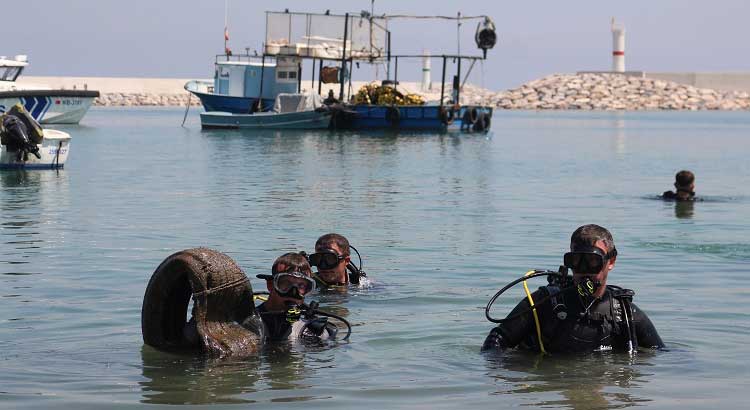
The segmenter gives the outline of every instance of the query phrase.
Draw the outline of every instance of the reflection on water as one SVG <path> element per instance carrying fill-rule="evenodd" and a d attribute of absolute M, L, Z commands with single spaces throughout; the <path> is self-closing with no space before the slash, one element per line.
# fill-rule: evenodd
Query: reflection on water
<path fill-rule="evenodd" d="M 141 350 L 143 376 L 146 379 L 140 382 L 143 398 L 140 402 L 152 404 L 197 404 L 220 403 L 246 403 L 254 401 L 237 396 L 246 393 L 256 392 L 255 384 L 260 378 L 258 359 L 249 359 L 242 361 L 214 361 L 198 357 L 177 355 L 157 351 L 150 347 L 144 345 Z"/>
<path fill-rule="evenodd" d="M 310 372 L 305 368 L 302 351 L 286 343 L 277 345 L 267 346 L 259 357 L 219 360 L 161 352 L 144 345 L 141 350 L 142 369 L 145 380 L 139 382 L 142 392 L 141 402 L 152 404 L 181 404 L 254 403 L 260 399 L 264 400 L 289 402 L 308 400 L 312 397 L 296 394 L 295 390 L 311 387 L 304 382 Z M 280 399 L 278 394 L 262 394 L 261 391 L 290 391 Z M 321 355 L 320 360 L 331 360 L 331 356 Z"/>
<path fill-rule="evenodd" d="M 693 201 L 675 201 L 674 207 L 675 217 L 679 219 L 688 219 L 692 218 L 694 214 L 694 210 L 695 202 Z"/>
<path fill-rule="evenodd" d="M 4 170 L 0 171 L 0 190 L 2 190 L 2 201 L 0 201 L 0 233 L 2 237 L 0 249 L 0 274 L 19 275 L 34 273 L 19 271 L 18 265 L 25 265 L 40 254 L 46 240 L 53 239 L 57 235 L 65 235 L 60 231 L 55 232 L 51 224 L 55 222 L 68 198 L 68 182 L 66 172 L 59 170 Z"/>
<path fill-rule="evenodd" d="M 495 379 L 501 389 L 493 394 L 527 394 L 532 406 L 538 408 L 542 407 L 584 409 L 625 408 L 644 404 L 650 401 L 647 397 L 637 397 L 638 387 L 648 382 L 648 375 L 637 369 L 651 365 L 649 359 L 654 353 L 644 352 L 632 357 L 628 354 L 609 352 L 591 355 L 565 355 L 547 356 L 519 350 L 509 350 L 499 354 L 486 354 L 487 375 Z"/>

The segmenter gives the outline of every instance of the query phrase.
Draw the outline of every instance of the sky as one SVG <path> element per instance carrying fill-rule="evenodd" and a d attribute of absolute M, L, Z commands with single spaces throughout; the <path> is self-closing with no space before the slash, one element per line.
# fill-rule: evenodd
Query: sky
<path fill-rule="evenodd" d="M 499 41 L 484 63 L 473 70 L 469 82 L 497 90 L 515 87 L 525 82 L 554 73 L 610 69 L 612 40 L 609 20 L 614 17 L 626 27 L 626 69 L 645 71 L 750 72 L 750 0 L 630 0 L 617 2 L 608 0 L 442 1 L 375 0 L 375 13 L 437 15 L 489 15 L 496 23 Z M 28 54 L 30 63 L 25 75 L 62 76 L 212 78 L 215 55 L 223 52 L 225 0 L 25 0 L 3 2 L 0 29 L 0 55 Z M 265 31 L 265 10 L 279 11 L 323 12 L 327 9 L 336 14 L 370 9 L 371 0 L 286 0 L 264 1 L 228 0 L 229 45 L 234 51 L 261 50 Z M 391 26 L 393 49 L 402 52 L 420 53 L 427 48 L 434 54 L 455 53 L 457 44 L 456 24 L 451 22 L 421 23 L 398 20 Z M 476 51 L 473 39 L 476 23 L 466 23 L 461 30 L 461 52 Z M 420 79 L 420 67 L 416 61 L 412 66 L 400 62 L 399 76 L 407 81 Z M 433 64 L 433 81 L 439 73 L 436 60 Z"/>

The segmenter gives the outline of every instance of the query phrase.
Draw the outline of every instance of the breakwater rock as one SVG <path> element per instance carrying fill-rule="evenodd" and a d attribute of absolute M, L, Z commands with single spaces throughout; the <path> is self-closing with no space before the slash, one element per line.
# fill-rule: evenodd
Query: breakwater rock
<path fill-rule="evenodd" d="M 555 74 L 525 84 L 520 87 L 493 95 L 479 96 L 479 101 L 504 109 L 525 109 L 632 110 L 750 110 L 750 95 L 746 92 L 724 92 L 671 82 L 617 74 L 603 74 L 585 73 L 572 75 Z"/>
<path fill-rule="evenodd" d="M 514 89 L 498 92 L 467 84 L 462 88 L 461 101 L 464 105 L 488 105 L 503 109 L 541 110 L 546 109 L 569 110 L 750 110 L 750 93 L 737 91 L 725 92 L 666 81 L 616 74 L 592 73 L 576 74 L 556 74 L 532 81 Z M 93 102 L 97 106 L 185 106 L 188 101 L 189 93 L 108 92 L 103 94 Z M 427 100 L 438 101 L 440 96 L 440 88 L 433 85 L 433 92 L 419 92 L 417 86 L 412 87 Z M 200 106 L 199 99 L 193 96 L 190 100 L 191 105 Z M 450 94 L 450 84 L 445 84 L 446 96 Z"/>
<path fill-rule="evenodd" d="M 187 92 L 176 94 L 136 93 L 102 93 L 100 97 L 96 98 L 93 104 L 95 106 L 186 106 L 189 96 Z M 190 100 L 190 104 L 194 106 L 200 105 L 200 100 L 194 96 Z"/>

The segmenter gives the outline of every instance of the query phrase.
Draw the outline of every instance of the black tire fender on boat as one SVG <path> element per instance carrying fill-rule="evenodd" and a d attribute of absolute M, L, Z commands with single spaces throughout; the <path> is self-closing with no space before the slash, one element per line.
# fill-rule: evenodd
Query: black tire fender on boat
<path fill-rule="evenodd" d="M 454 107 L 450 107 L 440 106 L 439 114 L 441 122 L 445 125 L 451 125 L 455 119 L 456 111 Z"/>
<path fill-rule="evenodd" d="M 141 324 L 144 343 L 160 350 L 175 351 L 198 349 L 212 356 L 241 355 L 255 354 L 262 344 L 264 331 L 254 305 L 252 288 L 246 275 L 228 255 L 206 248 L 194 248 L 178 252 L 166 258 L 154 272 L 146 288 L 142 308 Z M 192 320 L 200 340 L 199 346 L 192 344 L 184 335 L 188 306 L 192 295 L 194 301 Z"/>
<path fill-rule="evenodd" d="M 466 107 L 466 108 L 462 117 L 462 128 L 466 128 L 467 130 L 472 129 L 479 117 L 480 111 L 475 107 Z"/>
<path fill-rule="evenodd" d="M 393 106 L 389 106 L 388 108 L 387 106 L 385 117 L 388 122 L 392 125 L 396 125 L 399 123 L 400 119 L 401 116 L 400 111 L 397 107 Z"/>
<path fill-rule="evenodd" d="M 478 114 L 477 121 L 473 125 L 473 131 L 479 132 L 483 132 L 488 131 L 491 125 L 491 118 L 486 112 L 482 112 Z"/>

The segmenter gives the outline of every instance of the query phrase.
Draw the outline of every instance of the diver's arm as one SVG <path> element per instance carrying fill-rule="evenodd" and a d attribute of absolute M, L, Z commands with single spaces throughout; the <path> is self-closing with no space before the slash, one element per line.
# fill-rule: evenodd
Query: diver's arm
<path fill-rule="evenodd" d="M 635 304 L 631 304 L 634 324 L 635 326 L 637 339 L 639 347 L 656 348 L 661 348 L 665 347 L 664 343 L 658 333 L 655 327 L 646 314 L 646 313 L 639 309 Z"/>
<path fill-rule="evenodd" d="M 527 318 L 532 314 L 528 312 L 499 325 L 491 330 L 482 347 L 482 351 L 501 350 L 514 347 L 520 343 L 532 329 L 531 328 L 532 322 Z M 512 317 L 516 315 L 520 312 L 527 311 L 530 306 L 527 300 L 523 299 L 506 317 Z"/>

